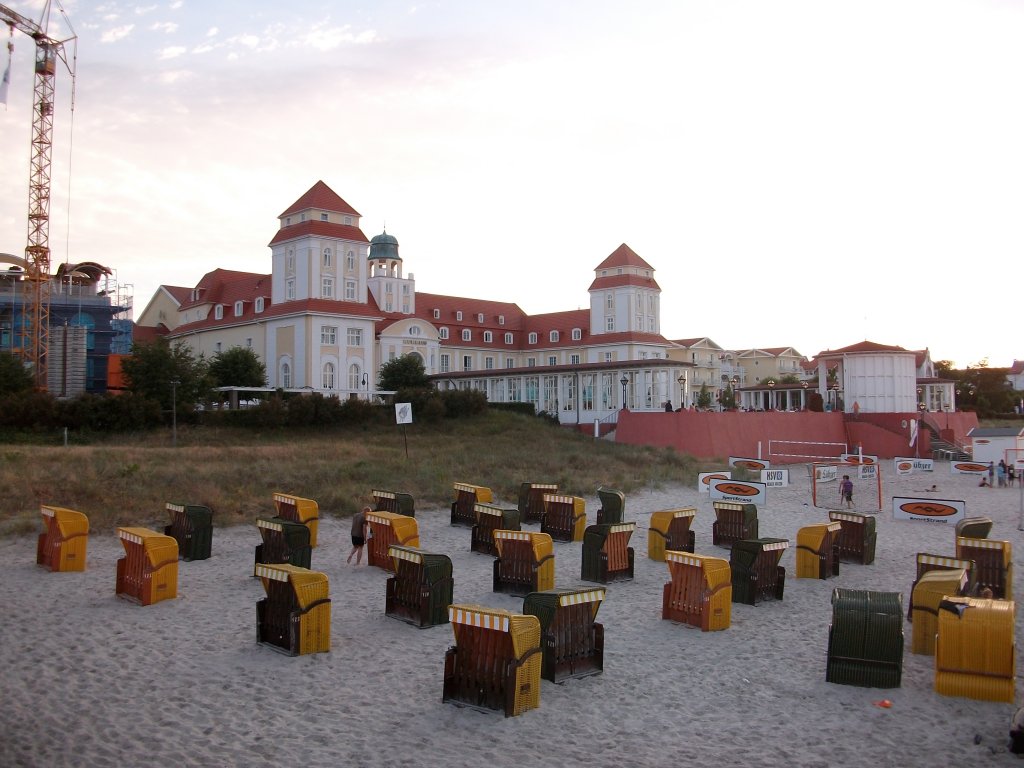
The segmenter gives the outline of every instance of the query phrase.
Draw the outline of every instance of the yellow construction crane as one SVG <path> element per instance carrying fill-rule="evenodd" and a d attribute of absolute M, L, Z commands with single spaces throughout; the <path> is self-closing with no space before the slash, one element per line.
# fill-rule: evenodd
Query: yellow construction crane
<path fill-rule="evenodd" d="M 71 34 L 61 39 L 51 36 L 48 32 L 52 0 L 46 1 L 39 24 L 0 4 L 0 21 L 7 24 L 12 39 L 15 29 L 31 37 L 36 46 L 29 197 L 27 246 L 25 250 L 27 267 L 26 277 L 29 282 L 28 317 L 31 324 L 30 340 L 24 356 L 31 367 L 37 388 L 45 389 L 47 385 L 47 355 L 49 343 L 49 306 L 50 272 L 49 223 L 51 159 L 56 70 L 58 59 L 64 64 L 74 81 L 77 39 L 58 0 L 56 4 Z"/>

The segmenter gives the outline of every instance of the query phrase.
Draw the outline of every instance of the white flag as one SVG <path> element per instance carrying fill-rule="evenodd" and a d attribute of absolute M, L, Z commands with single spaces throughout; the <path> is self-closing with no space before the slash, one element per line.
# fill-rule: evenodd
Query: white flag
<path fill-rule="evenodd" d="M 918 420 L 914 419 L 910 419 L 910 439 L 909 443 L 910 447 L 914 446 L 917 438 L 918 432 Z"/>
<path fill-rule="evenodd" d="M 4 71 L 3 77 L 0 81 L 0 102 L 6 106 L 10 81 L 11 65 L 12 58 L 13 44 L 9 42 L 8 45 L 8 60 L 7 65 Z"/>

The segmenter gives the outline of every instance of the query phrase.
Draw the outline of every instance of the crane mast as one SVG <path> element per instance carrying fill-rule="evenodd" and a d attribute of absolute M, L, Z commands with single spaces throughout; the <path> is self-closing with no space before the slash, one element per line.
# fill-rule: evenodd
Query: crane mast
<path fill-rule="evenodd" d="M 47 362 L 50 316 L 49 306 L 50 276 L 49 224 L 53 122 L 56 72 L 58 58 L 74 77 L 74 59 L 69 60 L 66 45 L 76 39 L 74 33 L 63 39 L 54 38 L 47 33 L 51 2 L 46 1 L 39 24 L 0 4 L 0 21 L 32 38 L 36 46 L 29 188 L 28 229 L 25 253 L 27 267 L 26 277 L 29 282 L 28 315 L 31 326 L 30 340 L 24 355 L 31 367 L 37 388 L 45 390 L 47 383 Z"/>

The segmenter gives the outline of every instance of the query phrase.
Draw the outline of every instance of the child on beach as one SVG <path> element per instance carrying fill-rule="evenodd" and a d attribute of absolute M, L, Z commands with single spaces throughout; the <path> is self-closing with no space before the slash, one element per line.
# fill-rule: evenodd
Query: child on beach
<path fill-rule="evenodd" d="M 844 475 L 840 486 L 841 496 L 842 499 L 848 508 L 852 508 L 853 484 L 849 475 Z"/>
<path fill-rule="evenodd" d="M 365 506 L 361 511 L 354 514 L 352 518 L 351 529 L 351 533 L 352 549 L 349 554 L 346 562 L 351 563 L 354 554 L 356 557 L 356 566 L 360 566 L 364 546 L 367 538 L 367 534 L 368 524 L 366 520 L 366 514 L 371 511 L 371 507 Z"/>

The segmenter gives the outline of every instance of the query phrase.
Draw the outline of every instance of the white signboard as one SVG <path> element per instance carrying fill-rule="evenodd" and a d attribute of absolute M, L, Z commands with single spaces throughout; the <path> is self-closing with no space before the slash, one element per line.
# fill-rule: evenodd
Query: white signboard
<path fill-rule="evenodd" d="M 953 461 L 951 464 L 951 474 L 972 474 L 974 475 L 987 474 L 988 470 L 988 465 L 983 463 L 970 461 Z"/>
<path fill-rule="evenodd" d="M 934 471 L 934 463 L 933 459 L 929 459 L 912 457 L 896 457 L 894 460 L 894 474 L 901 475 L 911 474 L 917 472 L 930 472 Z"/>
<path fill-rule="evenodd" d="M 760 506 L 767 504 L 766 487 L 763 483 L 732 480 L 716 480 L 711 481 L 709 494 L 711 499 L 743 503 L 752 503 Z"/>
<path fill-rule="evenodd" d="M 814 480 L 818 483 L 833 481 L 837 480 L 838 476 L 838 466 L 833 464 L 828 465 L 814 465 Z"/>
<path fill-rule="evenodd" d="M 699 493 L 705 494 L 709 493 L 710 488 L 710 484 L 713 480 L 720 479 L 731 479 L 731 472 L 727 471 L 720 471 L 716 472 L 703 472 L 698 474 L 698 489 Z"/>
<path fill-rule="evenodd" d="M 877 479 L 879 468 L 877 464 L 869 464 L 865 463 L 858 466 L 857 467 L 858 474 L 861 479 Z"/>
<path fill-rule="evenodd" d="M 409 424 L 413 423 L 411 403 L 395 403 L 396 424 Z"/>
<path fill-rule="evenodd" d="M 760 480 L 768 487 L 789 487 L 789 469 L 767 469 L 760 472 Z"/>
<path fill-rule="evenodd" d="M 729 457 L 729 466 L 732 467 L 742 468 L 754 472 L 758 472 L 761 470 L 770 468 L 770 461 L 766 460 L 740 457 Z"/>
<path fill-rule="evenodd" d="M 865 454 L 861 455 L 857 453 L 844 453 L 840 455 L 840 459 L 845 462 L 851 464 L 876 464 L 878 461 L 878 456 Z"/>
<path fill-rule="evenodd" d="M 892 497 L 893 518 L 899 520 L 917 520 L 934 523 L 950 524 L 954 525 L 965 517 L 966 511 L 966 503 L 961 500 L 949 500 L 928 498 Z"/>

